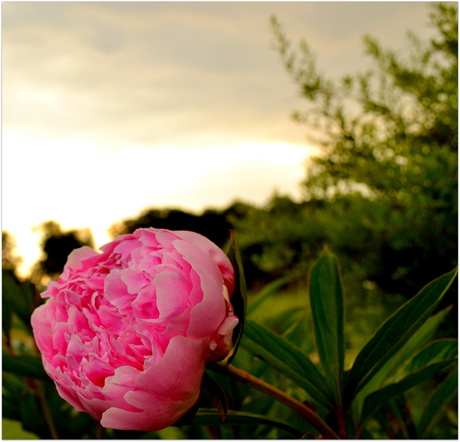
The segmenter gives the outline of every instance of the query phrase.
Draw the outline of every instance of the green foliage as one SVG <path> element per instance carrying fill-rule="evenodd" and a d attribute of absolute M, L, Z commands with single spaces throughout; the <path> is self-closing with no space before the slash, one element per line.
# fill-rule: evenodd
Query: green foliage
<path fill-rule="evenodd" d="M 301 387 L 318 403 L 326 406 L 329 401 L 327 394 L 324 392 L 328 387 L 327 382 L 318 369 L 301 350 L 287 340 L 282 338 L 268 328 L 254 322 L 248 321 L 246 326 L 245 337 L 242 345 L 251 353 L 261 358 Z"/>
<path fill-rule="evenodd" d="M 456 276 L 456 270 L 442 276 L 430 283 L 386 320 L 357 355 L 351 354 L 351 368 L 343 360 L 350 360 L 345 348 L 344 317 L 345 292 L 337 257 L 325 248 L 311 270 L 309 281 L 309 296 L 299 297 L 299 305 L 288 305 L 282 310 L 276 307 L 279 291 L 289 283 L 289 277 L 275 281 L 249 300 L 248 316 L 240 333 L 235 336 L 235 346 L 242 339 L 237 352 L 232 354 L 232 364 L 264 381 L 309 407 L 341 437 L 379 438 L 385 435 L 412 438 L 456 438 L 456 433 L 448 410 L 456 400 L 457 379 L 455 367 L 457 356 L 457 339 L 433 339 L 436 328 L 441 324 L 449 309 L 432 314 Z M 29 283 L 20 283 L 7 270 L 3 277 L 4 307 L 10 326 L 3 329 L 3 416 L 8 427 L 10 421 L 21 423 L 23 430 L 40 438 L 190 438 L 197 439 L 213 437 L 250 439 L 269 438 L 318 437 L 321 433 L 315 426 L 284 404 L 222 373 L 206 372 L 199 408 L 177 423 L 176 428 L 150 433 L 128 432 L 103 429 L 87 414 L 77 412 L 59 396 L 52 381 L 47 377 L 30 337 L 30 313 L 38 301 Z M 233 238 L 230 245 L 240 277 L 237 282 L 243 307 L 245 288 L 241 260 Z M 264 325 L 257 323 L 258 317 L 264 317 Z M 273 312 L 266 317 L 267 309 Z"/>
<path fill-rule="evenodd" d="M 388 50 L 370 36 L 364 39 L 366 52 L 373 66 L 369 72 L 358 73 L 338 79 L 321 74 L 313 52 L 304 40 L 297 49 L 290 41 L 276 18 L 271 18 L 276 49 L 290 76 L 299 89 L 306 111 L 295 113 L 295 119 L 305 125 L 312 142 L 320 148 L 320 154 L 309 159 L 304 187 L 306 200 L 297 204 L 286 197 L 274 195 L 270 202 L 260 210 L 247 211 L 245 217 L 231 219 L 239 238 L 243 255 L 269 280 L 284 276 L 287 268 L 292 275 L 305 273 L 325 243 L 336 251 L 344 268 L 347 286 L 358 280 L 368 280 L 376 289 L 376 294 L 388 296 L 397 293 L 409 298 L 416 289 L 457 264 L 458 252 L 458 108 L 457 4 L 453 3 L 431 4 L 430 22 L 436 34 L 431 41 L 423 41 L 411 34 L 405 51 Z M 369 290 L 356 286 L 351 289 L 361 301 L 369 295 Z"/>
<path fill-rule="evenodd" d="M 304 41 L 296 53 L 276 19 L 271 21 L 280 56 L 308 104 L 306 112 L 294 114 L 297 120 L 307 125 L 313 139 L 324 151 L 313 161 L 305 181 L 306 201 L 298 203 L 276 194 L 262 210 L 239 202 L 222 211 L 208 211 L 198 216 L 174 210 L 148 212 L 112 227 L 115 234 L 146 226 L 198 230 L 222 246 L 231 226 L 237 232 L 238 248 L 233 235 L 227 249 L 237 273 L 237 286 L 232 301 L 240 322 L 234 334 L 234 347 L 228 361 L 309 407 L 342 438 L 456 438 L 457 342 L 445 329 L 439 340 L 439 329 L 449 323 L 456 297 L 452 284 L 457 270 L 438 277 L 457 263 L 457 78 L 458 62 L 457 7 L 454 3 L 432 5 L 431 23 L 438 35 L 427 43 L 410 36 L 411 52 L 403 55 L 383 48 L 376 40 L 365 36 L 364 45 L 376 68 L 335 81 L 319 74 L 313 53 Z M 3 396 L 4 438 L 15 437 L 7 430 L 22 427 L 16 438 L 204 439 L 213 438 L 245 439 L 319 437 L 320 430 L 286 405 L 224 374 L 206 371 L 200 403 L 174 427 L 146 434 L 102 429 L 89 415 L 77 412 L 58 395 L 54 385 L 45 373 L 33 341 L 30 326 L 30 314 L 41 301 L 34 283 L 18 280 L 14 272 L 19 260 L 12 254 L 13 242 L 4 234 L 2 321 L 3 343 Z M 35 267 L 34 282 L 42 280 L 45 263 L 51 270 L 63 265 L 70 249 L 53 256 L 53 236 L 72 247 L 91 241 L 73 230 L 64 234 L 56 223 L 44 226 L 44 259 Z M 342 277 L 337 257 L 325 248 L 326 244 L 338 254 L 344 272 Z M 249 283 L 251 295 L 246 299 L 245 281 Z M 401 302 L 400 293 L 408 301 L 396 309 Z"/>
<path fill-rule="evenodd" d="M 391 316 L 377 331 L 372 338 L 360 352 L 349 374 L 347 386 L 349 395 L 354 396 L 378 371 L 409 339 L 426 321 L 452 283 L 457 273 L 457 269 L 439 278 L 428 285 L 413 298 L 406 303 Z"/>
<path fill-rule="evenodd" d="M 313 140 L 323 148 L 324 154 L 315 158 L 306 182 L 308 194 L 321 198 L 365 188 L 374 197 L 395 198 L 400 201 L 411 200 L 416 192 L 420 192 L 431 201 L 436 192 L 453 193 L 455 185 L 454 177 L 457 154 L 457 78 L 458 63 L 457 46 L 457 6 L 451 3 L 435 5 L 430 18 L 431 24 L 437 31 L 437 38 L 423 44 L 415 35 L 410 35 L 411 51 L 402 56 L 391 50 L 386 50 L 374 39 L 368 36 L 364 38 L 366 52 L 373 60 L 375 67 L 367 72 L 354 75 L 348 75 L 340 80 L 327 79 L 318 72 L 314 55 L 305 41 L 301 42 L 298 51 L 294 50 L 276 18 L 272 17 L 272 27 L 278 52 L 289 74 L 309 104 L 305 113 L 297 112 L 294 117 L 319 135 Z M 442 185 L 437 179 L 442 178 Z"/>
<path fill-rule="evenodd" d="M 224 362 L 229 363 L 232 359 L 238 348 L 241 339 L 243 335 L 244 326 L 246 317 L 247 299 L 247 292 L 245 276 L 243 265 L 234 234 L 231 232 L 230 238 L 226 245 L 227 255 L 232 263 L 235 273 L 235 287 L 231 300 L 235 315 L 239 318 L 239 321 L 233 332 L 233 346 Z"/>
<path fill-rule="evenodd" d="M 409 427 L 399 430 L 399 436 L 413 438 L 430 437 L 427 431 L 442 416 L 446 417 L 446 406 L 455 402 L 456 395 L 450 391 L 449 400 L 436 391 L 447 391 L 444 383 L 456 390 L 457 340 L 451 339 L 429 341 L 435 329 L 441 322 L 447 312 L 442 311 L 431 317 L 435 307 L 440 301 L 457 275 L 456 269 L 429 284 L 385 321 L 355 358 L 351 368 L 345 370 L 338 357 L 320 357 L 320 365 L 317 369 L 313 363 L 315 351 L 306 354 L 295 345 L 287 344 L 283 338 L 264 326 L 248 321 L 242 346 L 301 387 L 307 396 L 294 392 L 299 399 L 304 397 L 342 437 L 378 437 L 385 433 L 388 413 L 399 412 L 400 423 L 405 422 Z M 310 280 L 310 302 L 320 294 L 328 299 L 328 310 L 333 318 L 343 315 L 343 292 L 337 259 L 326 249 L 312 270 Z M 312 307 L 312 315 L 319 315 L 318 320 L 313 320 L 315 336 L 321 336 L 316 342 L 316 351 L 327 343 L 326 349 L 333 355 L 340 355 L 344 336 L 340 321 L 330 321 L 323 309 Z M 404 411 L 416 409 L 427 401 L 422 396 L 433 397 L 439 408 L 433 405 L 422 411 L 425 416 L 430 412 L 433 417 L 433 424 L 419 419 L 415 422 L 404 421 Z M 428 381 L 432 382 L 440 374 L 446 380 L 429 388 L 429 393 L 420 390 L 412 402 L 404 398 L 404 393 Z M 443 438 L 456 438 L 452 422 L 443 434 Z M 298 339 L 312 339 L 309 335 Z M 343 378 L 343 384 L 336 381 Z"/>
<path fill-rule="evenodd" d="M 310 298 L 317 348 L 322 368 L 326 375 L 326 380 L 335 395 L 335 403 L 339 405 L 342 401 L 344 362 L 344 307 L 341 278 L 339 272 L 337 258 L 326 249 L 321 258 L 311 271 L 310 282 Z"/>

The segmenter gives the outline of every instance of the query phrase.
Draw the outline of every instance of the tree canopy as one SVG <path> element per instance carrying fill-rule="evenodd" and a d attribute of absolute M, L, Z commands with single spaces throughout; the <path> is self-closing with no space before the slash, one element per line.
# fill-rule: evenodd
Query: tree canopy
<path fill-rule="evenodd" d="M 387 49 L 369 35 L 364 37 L 365 53 L 371 58 L 373 67 L 367 71 L 334 79 L 320 73 L 314 53 L 305 40 L 295 48 L 277 19 L 272 16 L 271 21 L 277 51 L 288 73 L 298 88 L 306 105 L 305 110 L 294 112 L 293 118 L 306 126 L 310 138 L 322 151 L 310 160 L 304 183 L 306 199 L 334 202 L 337 206 L 327 213 L 336 212 L 335 225 L 331 222 L 326 230 L 331 240 L 337 240 L 347 254 L 358 251 L 368 270 L 368 276 L 391 290 L 401 290 L 401 283 L 416 285 L 450 269 L 457 263 L 458 183 L 458 13 L 456 3 L 430 3 L 430 26 L 434 28 L 434 37 L 427 42 L 408 32 L 409 51 Z"/>
<path fill-rule="evenodd" d="M 322 153 L 313 159 L 305 183 L 308 197 L 328 198 L 358 190 L 375 198 L 387 198 L 402 203 L 413 200 L 415 195 L 424 194 L 419 203 L 428 203 L 448 199 L 450 204 L 456 191 L 457 175 L 458 89 L 457 84 L 458 62 L 458 13 L 456 3 L 431 5 L 430 24 L 436 29 L 436 36 L 426 43 L 409 32 L 410 49 L 407 54 L 384 48 L 371 36 L 364 36 L 365 53 L 372 58 L 374 69 L 333 80 L 319 73 L 314 53 L 305 41 L 300 42 L 298 50 L 294 49 L 276 18 L 272 17 L 271 22 L 277 50 L 288 73 L 298 87 L 302 96 L 307 102 L 306 110 L 293 113 L 295 120 L 307 125 L 311 139 L 322 148 Z"/>

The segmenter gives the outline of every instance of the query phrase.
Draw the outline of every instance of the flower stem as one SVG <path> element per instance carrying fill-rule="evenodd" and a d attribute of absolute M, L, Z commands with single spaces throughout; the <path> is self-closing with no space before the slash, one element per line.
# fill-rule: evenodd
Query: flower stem
<path fill-rule="evenodd" d="M 323 437 L 329 439 L 341 439 L 338 435 L 309 407 L 278 389 L 249 373 L 230 365 L 225 365 L 209 364 L 208 368 L 214 371 L 227 375 L 260 391 L 286 405 L 301 415 L 320 432 Z"/>
<path fill-rule="evenodd" d="M 59 437 L 51 415 L 50 410 L 49 410 L 45 393 L 42 383 L 38 381 L 38 397 L 41 405 L 44 418 L 46 422 L 51 435 L 51 439 L 59 439 Z"/>

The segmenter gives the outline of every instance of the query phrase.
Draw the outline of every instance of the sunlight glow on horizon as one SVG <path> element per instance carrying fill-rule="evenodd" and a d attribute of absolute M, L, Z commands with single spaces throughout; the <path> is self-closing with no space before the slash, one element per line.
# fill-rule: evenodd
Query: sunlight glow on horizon
<path fill-rule="evenodd" d="M 4 188 L 2 229 L 12 234 L 17 244 L 15 253 L 24 259 L 19 271 L 23 276 L 40 256 L 38 233 L 31 228 L 49 220 L 56 220 L 64 230 L 90 227 L 97 248 L 110 240 L 107 229 L 113 224 L 127 218 L 135 217 L 148 208 L 176 208 L 197 213 L 206 208 L 223 209 L 236 200 L 258 205 L 264 204 L 275 191 L 297 200 L 301 197 L 301 182 L 305 174 L 305 161 L 314 150 L 305 145 L 295 145 L 282 142 L 261 143 L 248 141 L 214 147 L 132 146 L 109 153 L 107 149 L 79 140 L 29 139 L 6 134 L 3 140 L 4 171 L 4 183 L 15 188 Z"/>

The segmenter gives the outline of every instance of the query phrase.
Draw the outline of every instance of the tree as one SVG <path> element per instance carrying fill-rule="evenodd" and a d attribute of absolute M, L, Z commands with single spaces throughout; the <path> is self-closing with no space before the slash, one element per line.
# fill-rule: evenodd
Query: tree
<path fill-rule="evenodd" d="M 308 103 L 306 112 L 294 112 L 294 119 L 309 126 L 312 140 L 322 148 L 322 154 L 314 158 L 305 183 L 309 196 L 331 197 L 358 189 L 364 189 L 375 198 L 391 198 L 402 202 L 412 197 L 416 191 L 443 198 L 455 185 L 457 157 L 458 103 L 457 77 L 458 67 L 457 5 L 436 4 L 435 11 L 430 16 L 432 25 L 438 30 L 438 37 L 424 44 L 414 34 L 409 34 L 412 49 L 408 55 L 400 56 L 394 51 L 383 49 L 377 41 L 368 36 L 364 37 L 366 51 L 372 58 L 376 66 L 373 70 L 353 76 L 349 75 L 336 82 L 318 73 L 314 55 L 304 40 L 300 45 L 300 55 L 292 49 L 276 18 L 272 17 L 272 25 L 277 44 L 277 49 L 287 70 Z M 439 183 L 436 179 L 446 175 L 450 178 Z"/>
<path fill-rule="evenodd" d="M 14 250 L 16 247 L 16 243 L 14 237 L 10 233 L 6 231 L 2 231 L 2 269 L 9 270 L 15 274 L 17 268 L 21 263 L 23 259 L 19 256 L 15 255 Z"/>
<path fill-rule="evenodd" d="M 148 209 L 141 213 L 139 217 L 131 219 L 126 219 L 111 226 L 109 230 L 113 238 L 122 234 L 132 233 L 139 228 L 145 228 L 152 227 L 160 229 L 179 230 L 190 230 L 202 234 L 219 246 L 222 247 L 228 239 L 231 226 L 227 221 L 225 214 L 218 211 L 209 209 L 205 211 L 200 215 L 196 215 L 179 209 L 170 208 L 166 209 Z"/>
<path fill-rule="evenodd" d="M 377 270 L 371 277 L 392 290 L 400 287 L 403 280 L 412 287 L 451 269 L 457 262 L 458 178 L 458 105 L 458 13 L 456 3 L 431 5 L 430 21 L 436 32 L 436 37 L 425 43 L 412 34 L 408 34 L 411 48 L 408 54 L 399 54 L 393 50 L 384 49 L 376 40 L 368 36 L 364 38 L 365 50 L 374 62 L 374 68 L 366 72 L 346 76 L 339 80 L 332 80 L 319 73 L 313 53 L 305 41 L 300 42 L 299 50 L 293 49 L 280 24 L 274 16 L 271 21 L 277 50 L 288 73 L 294 81 L 307 103 L 307 110 L 293 114 L 295 120 L 306 125 L 313 142 L 321 148 L 321 154 L 311 159 L 304 184 L 307 199 L 320 199 L 331 202 L 358 194 L 363 196 L 357 205 L 349 208 L 350 217 L 358 207 L 363 218 L 357 220 L 357 231 L 362 227 L 371 240 L 368 246 L 378 250 L 378 262 L 374 266 Z"/>
<path fill-rule="evenodd" d="M 85 245 L 94 247 L 94 243 L 92 235 L 89 229 L 73 229 L 66 232 L 62 230 L 60 224 L 54 221 L 48 221 L 41 224 L 39 228 L 42 233 L 41 245 L 43 257 L 33 265 L 31 280 L 36 284 L 42 283 L 44 277 L 55 278 L 63 271 L 64 266 L 71 251 Z"/>

